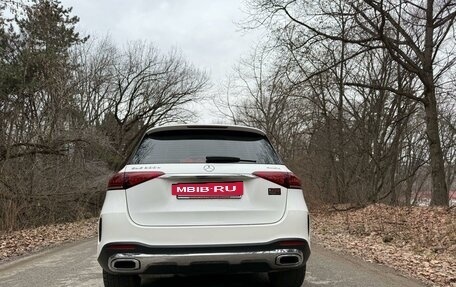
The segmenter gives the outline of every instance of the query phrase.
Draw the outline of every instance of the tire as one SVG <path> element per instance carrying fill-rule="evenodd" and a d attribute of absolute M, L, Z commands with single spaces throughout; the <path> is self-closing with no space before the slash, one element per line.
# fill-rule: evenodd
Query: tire
<path fill-rule="evenodd" d="M 141 279 L 138 275 L 116 275 L 108 273 L 107 272 L 103 270 L 103 278 L 104 286 L 107 287 L 140 287 Z"/>
<path fill-rule="evenodd" d="M 288 271 L 271 272 L 268 274 L 271 285 L 275 287 L 301 287 L 304 281 L 306 269 L 306 268 L 305 264 L 303 267 L 297 269 L 287 270 Z"/>

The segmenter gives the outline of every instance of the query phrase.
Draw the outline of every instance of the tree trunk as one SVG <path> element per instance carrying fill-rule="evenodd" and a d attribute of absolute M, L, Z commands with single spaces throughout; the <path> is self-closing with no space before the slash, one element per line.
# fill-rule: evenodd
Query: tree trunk
<path fill-rule="evenodd" d="M 431 201 L 431 205 L 438 206 L 448 206 L 449 204 L 448 191 L 445 178 L 445 173 L 443 157 L 439 132 L 439 126 L 436 100 L 435 87 L 426 87 L 425 92 L 425 96 L 426 100 L 424 105 L 426 117 L 426 131 L 429 147 L 431 168 L 432 188 L 433 186 Z"/>
<path fill-rule="evenodd" d="M 426 19 L 426 24 L 423 60 L 423 68 L 422 81 L 424 85 L 424 96 L 425 98 L 424 105 L 426 117 L 426 131 L 428 140 L 431 166 L 431 176 L 433 189 L 431 199 L 431 205 L 444 206 L 449 206 L 448 190 L 446 183 L 443 155 L 440 138 L 437 106 L 435 81 L 433 72 L 434 40 L 434 0 L 427 0 Z"/>
<path fill-rule="evenodd" d="M 337 163 L 337 173 L 338 187 L 339 203 L 345 203 L 349 201 L 347 193 L 347 187 L 346 180 L 345 151 L 346 149 L 344 137 L 344 105 L 345 87 L 344 83 L 345 69 L 345 62 L 346 44 L 343 40 L 341 43 L 340 64 L 340 68 L 338 77 L 339 99 L 337 105 Z M 342 17 L 341 20 L 341 29 L 342 37 L 345 37 L 346 30 L 345 29 L 346 24 L 346 20 L 341 12 Z M 343 4 L 342 1 L 338 2 L 341 8 Z"/>
<path fill-rule="evenodd" d="M 398 127 L 395 135 L 393 141 L 391 148 L 392 149 L 391 154 L 391 163 L 389 167 L 389 184 L 390 204 L 393 205 L 397 205 L 398 203 L 398 196 L 396 188 L 396 176 L 398 161 L 399 159 L 400 143 L 402 135 L 402 128 Z M 403 124 L 399 123 L 398 125 L 400 126 Z M 400 106 L 399 109 L 401 109 Z"/>
<path fill-rule="evenodd" d="M 407 206 L 411 206 L 412 202 L 412 198 L 414 177 L 410 177 L 410 178 L 406 180 L 405 193 L 405 200 L 404 205 Z"/>

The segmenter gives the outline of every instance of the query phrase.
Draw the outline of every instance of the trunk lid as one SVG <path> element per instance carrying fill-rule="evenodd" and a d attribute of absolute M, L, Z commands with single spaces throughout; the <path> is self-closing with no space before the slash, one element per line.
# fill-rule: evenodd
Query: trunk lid
<path fill-rule="evenodd" d="M 146 226 L 195 226 L 259 224 L 268 224 L 280 221 L 285 211 L 287 196 L 287 188 L 252 174 L 255 172 L 262 171 L 290 172 L 284 165 L 245 164 L 219 163 L 186 163 L 184 164 L 152 164 L 130 165 L 125 167 L 124 172 L 163 172 L 162 176 L 131 187 L 125 190 L 129 215 L 136 224 Z M 235 183 L 243 185 L 242 196 L 234 198 L 225 197 L 185 198 L 172 194 L 173 185 L 183 186 L 187 184 L 193 186 L 202 186 L 208 183 L 223 187 L 225 183 Z"/>

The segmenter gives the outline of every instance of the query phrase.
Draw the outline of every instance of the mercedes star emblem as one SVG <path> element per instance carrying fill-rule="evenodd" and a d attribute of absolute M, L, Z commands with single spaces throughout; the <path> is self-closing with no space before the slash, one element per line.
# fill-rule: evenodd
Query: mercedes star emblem
<path fill-rule="evenodd" d="M 215 170 L 215 167 L 212 165 L 206 165 L 202 168 L 207 172 L 211 172 Z"/>

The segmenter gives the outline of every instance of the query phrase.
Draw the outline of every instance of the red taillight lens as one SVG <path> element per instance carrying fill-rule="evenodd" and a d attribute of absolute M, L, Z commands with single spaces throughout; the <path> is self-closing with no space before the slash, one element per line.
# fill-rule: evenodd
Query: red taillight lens
<path fill-rule="evenodd" d="M 123 189 L 124 177 L 125 172 L 119 172 L 111 177 L 108 183 L 108 189 Z"/>
<path fill-rule="evenodd" d="M 289 240 L 287 241 L 282 241 L 278 243 L 278 245 L 284 247 L 301 246 L 305 246 L 306 244 L 306 242 L 305 241 L 297 240 Z"/>
<path fill-rule="evenodd" d="M 163 172 L 127 172 L 126 174 L 125 172 L 124 184 L 124 188 L 129 188 L 144 182 L 158 177 L 164 174 Z"/>
<path fill-rule="evenodd" d="M 284 172 L 266 171 L 263 171 L 259 172 L 254 172 L 253 174 L 257 176 L 285 187 L 288 188 L 300 189 L 301 187 L 301 182 L 299 178 L 294 174 L 290 172 Z"/>
<path fill-rule="evenodd" d="M 290 188 L 301 189 L 301 181 L 295 174 L 291 173 L 289 173 L 288 182 L 289 186 L 287 187 Z"/>
<path fill-rule="evenodd" d="M 110 250 L 121 251 L 132 251 L 136 249 L 136 246 L 131 244 L 113 244 L 106 247 Z"/>
<path fill-rule="evenodd" d="M 134 186 L 144 182 L 158 177 L 164 174 L 163 172 L 120 172 L 116 174 L 109 180 L 108 187 L 109 190 L 122 189 L 126 189 Z"/>

